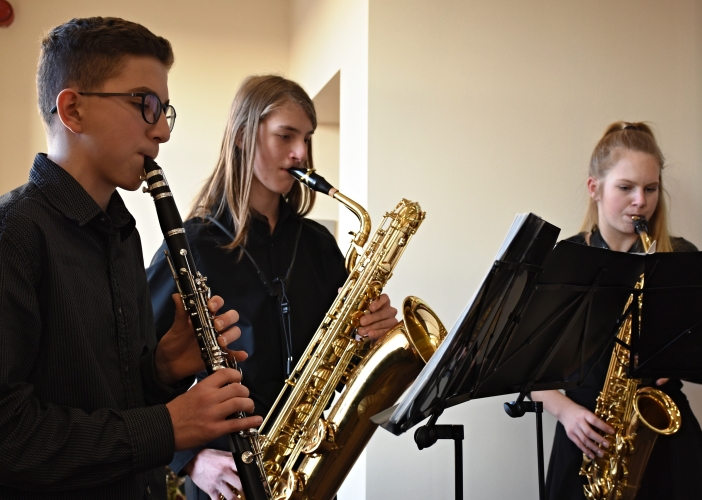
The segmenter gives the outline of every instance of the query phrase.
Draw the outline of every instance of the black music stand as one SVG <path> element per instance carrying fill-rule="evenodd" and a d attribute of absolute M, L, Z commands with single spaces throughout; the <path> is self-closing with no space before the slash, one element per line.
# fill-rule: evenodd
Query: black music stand
<path fill-rule="evenodd" d="M 701 379 L 702 375 L 702 284 L 702 252 L 688 252 L 686 253 L 664 253 L 645 256 L 644 286 L 642 292 L 641 326 L 633 329 L 631 363 L 629 369 L 629 376 L 635 378 L 655 378 L 668 377 Z M 635 308 L 634 319 L 638 316 L 638 308 Z M 634 301 L 634 305 L 638 306 L 638 301 Z"/>
<path fill-rule="evenodd" d="M 537 427 L 540 497 L 543 498 L 543 451 L 539 404 L 525 403 L 523 398 L 531 391 L 574 387 L 586 379 L 585 361 L 599 352 L 603 354 L 614 337 L 623 318 L 622 309 L 643 269 L 631 255 L 562 241 L 553 249 L 559 229 L 530 213 L 518 226 L 513 238 L 508 238 L 481 287 L 452 330 L 399 404 L 377 415 L 372 420 L 398 436 L 429 416 L 430 422 L 414 434 L 420 450 L 427 436 L 434 437 L 441 433 L 432 430 L 444 409 L 473 399 L 519 392 L 519 399 L 505 407 L 510 416 L 522 416 L 526 410 L 537 411 Z M 456 499 L 462 498 L 462 491 L 456 491 Z"/>

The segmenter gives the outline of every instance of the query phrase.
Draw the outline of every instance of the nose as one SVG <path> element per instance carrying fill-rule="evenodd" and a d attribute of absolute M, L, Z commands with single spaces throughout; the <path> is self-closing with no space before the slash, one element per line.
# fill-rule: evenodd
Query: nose
<path fill-rule="evenodd" d="M 633 196 L 632 203 L 634 206 L 641 207 L 645 206 L 646 202 L 646 198 L 645 193 L 643 188 L 638 188 L 633 191 Z"/>
<path fill-rule="evenodd" d="M 301 139 L 297 141 L 296 140 L 291 153 L 294 159 L 300 163 L 304 163 L 308 158 L 308 143 L 303 139 Z"/>
<path fill-rule="evenodd" d="M 170 138 L 170 129 L 166 118 L 165 113 L 161 113 L 161 114 L 157 122 L 149 127 L 148 132 L 149 137 L 153 140 L 159 143 L 163 143 L 167 142 Z"/>

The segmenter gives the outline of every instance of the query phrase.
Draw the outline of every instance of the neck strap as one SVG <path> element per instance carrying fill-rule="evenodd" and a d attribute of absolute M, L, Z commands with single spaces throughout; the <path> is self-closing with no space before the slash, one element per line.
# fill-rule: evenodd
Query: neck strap
<path fill-rule="evenodd" d="M 284 369 L 287 377 L 291 374 L 293 360 L 292 349 L 293 351 L 290 314 L 290 306 L 286 291 L 289 287 L 291 272 L 295 262 L 298 246 L 303 224 L 301 219 L 296 236 L 295 241 L 292 259 L 287 271 L 285 277 L 277 277 L 270 281 L 260 268 L 252 255 L 248 252 L 244 246 L 238 246 L 250 260 L 257 272 L 258 276 L 269 295 L 277 298 L 281 328 L 281 339 L 286 351 L 284 362 Z M 210 216 L 205 218 L 214 224 L 226 235 L 233 241 L 235 236 L 222 224 Z"/>

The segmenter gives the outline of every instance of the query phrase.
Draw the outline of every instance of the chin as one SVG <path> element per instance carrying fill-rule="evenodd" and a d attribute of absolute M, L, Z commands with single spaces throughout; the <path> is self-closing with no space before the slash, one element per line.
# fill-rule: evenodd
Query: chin
<path fill-rule="evenodd" d="M 137 179 L 131 180 L 130 178 L 129 182 L 124 182 L 117 186 L 124 190 L 131 191 L 135 191 L 141 187 L 143 183 L 143 182 L 139 176 Z"/>
<path fill-rule="evenodd" d="M 291 182 L 287 182 L 283 184 L 280 185 L 276 191 L 278 194 L 283 195 L 287 195 L 291 190 L 294 184 L 295 180 L 293 179 L 292 178 Z"/>

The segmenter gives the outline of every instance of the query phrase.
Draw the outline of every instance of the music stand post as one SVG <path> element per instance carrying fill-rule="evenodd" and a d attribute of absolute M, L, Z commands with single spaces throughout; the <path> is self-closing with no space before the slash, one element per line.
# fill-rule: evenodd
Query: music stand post
<path fill-rule="evenodd" d="M 455 482 L 455 496 L 456 500 L 463 500 L 463 463 L 462 444 L 464 437 L 464 425 L 435 425 L 443 410 L 433 413 L 427 424 L 418 428 L 415 432 L 414 437 L 415 442 L 420 450 L 433 446 L 440 439 L 454 439 Z"/>
<path fill-rule="evenodd" d="M 524 416 L 526 412 L 532 412 L 536 414 L 537 451 L 538 475 L 539 499 L 545 500 L 545 485 L 544 462 L 543 437 L 543 427 L 542 423 L 543 403 L 539 401 L 524 401 L 524 393 L 521 392 L 517 400 L 509 403 L 504 403 L 504 410 L 511 418 L 518 418 Z"/>

